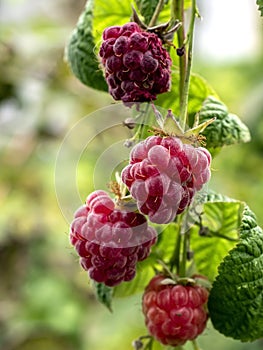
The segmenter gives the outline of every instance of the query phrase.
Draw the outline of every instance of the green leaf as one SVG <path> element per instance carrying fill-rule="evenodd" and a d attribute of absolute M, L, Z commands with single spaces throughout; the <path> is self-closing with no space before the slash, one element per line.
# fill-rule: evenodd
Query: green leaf
<path fill-rule="evenodd" d="M 250 133 L 246 125 L 235 115 L 229 113 L 227 107 L 221 102 L 214 97 L 210 96 L 204 102 L 199 114 L 200 122 L 206 121 L 214 117 L 217 119 L 204 130 L 203 134 L 206 138 L 206 147 L 213 153 L 213 149 L 219 149 L 226 145 L 233 145 L 231 144 L 250 142 Z"/>
<path fill-rule="evenodd" d="M 263 16 L 263 0 L 257 0 L 257 2 L 256 2 L 258 6 L 258 10 L 261 12 L 261 16 Z"/>
<path fill-rule="evenodd" d="M 153 253 L 156 255 L 157 259 L 163 260 L 167 265 L 172 257 L 177 239 L 178 235 L 178 224 L 174 222 L 171 223 L 163 227 L 161 225 L 160 229 L 161 231 L 158 237 L 158 241 L 156 245 L 152 248 Z"/>
<path fill-rule="evenodd" d="M 241 215 L 244 205 L 243 203 L 215 193 L 211 193 L 206 195 L 203 199 L 204 201 L 199 219 L 201 220 L 199 226 L 195 225 L 191 228 L 191 249 L 196 253 L 194 256 L 194 261 L 198 272 L 208 277 L 210 281 L 213 281 L 218 272 L 217 268 L 222 260 L 237 243 L 239 236 L 239 230 Z"/>
<path fill-rule="evenodd" d="M 144 18 L 144 22 L 147 26 L 148 25 L 154 13 L 155 9 L 158 4 L 159 0 L 135 0 L 135 2 L 141 14 Z"/>
<path fill-rule="evenodd" d="M 162 260 L 168 264 L 173 254 L 177 236 L 178 229 L 178 225 L 176 223 L 172 223 L 166 226 L 162 225 L 154 225 L 158 233 L 159 231 L 158 239 L 157 243 L 152 247 L 150 256 L 145 260 L 137 264 L 137 271 L 136 276 L 133 280 L 129 282 L 125 282 L 119 285 L 114 288 L 114 297 L 124 297 L 132 295 L 143 291 L 150 280 L 155 274 L 155 269 L 157 268 L 161 270 L 162 268 L 158 263 L 158 259 Z"/>
<path fill-rule="evenodd" d="M 93 33 L 95 40 L 97 44 L 96 48 L 97 52 L 99 48 L 99 44 L 102 39 L 102 34 L 105 28 L 116 25 L 122 25 L 130 21 L 132 13 L 131 1 L 127 0 L 94 0 L 95 2 L 94 12 L 93 27 Z"/>
<path fill-rule="evenodd" d="M 253 341 L 259 338 L 263 337 L 263 233 L 261 228 L 257 225 L 254 213 L 246 206 L 243 211 L 240 229 L 240 234 L 241 240 L 234 249 L 232 249 L 219 266 L 219 274 L 213 284 L 209 299 L 208 306 L 212 322 L 215 328 L 226 336 L 243 341 Z"/>
<path fill-rule="evenodd" d="M 95 291 L 98 301 L 108 308 L 109 311 L 112 312 L 112 302 L 113 288 L 107 286 L 103 283 L 100 283 L 94 282 Z"/>
<path fill-rule="evenodd" d="M 159 0 L 135 0 L 136 5 L 141 14 L 144 18 L 144 22 L 147 26 L 148 25 L 153 15 L 157 5 L 159 2 Z M 170 20 L 171 16 L 171 5 L 169 1 L 170 0 L 165 0 L 163 8 L 159 16 L 158 21 L 160 23 L 166 22 Z M 191 7 L 192 0 L 187 0 L 185 1 L 184 2 L 184 6 L 185 10 L 186 10 Z"/>
<path fill-rule="evenodd" d="M 217 97 L 216 93 L 211 86 L 207 83 L 205 79 L 200 76 L 196 74 L 192 74 L 191 79 L 189 93 L 189 98 L 188 113 L 191 115 L 195 115 L 201 108 L 204 100 L 209 96 L 213 96 Z M 157 98 L 156 105 L 159 105 L 167 109 L 172 109 L 175 115 L 179 116 L 180 112 L 179 91 L 179 73 L 176 69 L 172 74 L 172 84 L 170 92 L 162 94 Z"/>
<path fill-rule="evenodd" d="M 108 90 L 108 88 L 102 72 L 99 68 L 98 58 L 94 51 L 95 45 L 94 37 L 92 33 L 93 25 L 93 20 L 94 0 L 88 0 L 85 8 L 79 19 L 76 27 L 73 31 L 66 49 L 65 55 L 69 65 L 74 75 L 84 84 L 95 89 L 106 91 Z"/>

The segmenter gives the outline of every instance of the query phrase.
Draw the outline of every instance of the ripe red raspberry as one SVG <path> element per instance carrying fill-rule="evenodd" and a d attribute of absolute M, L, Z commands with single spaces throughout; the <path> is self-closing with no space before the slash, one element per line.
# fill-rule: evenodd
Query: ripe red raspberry
<path fill-rule="evenodd" d="M 166 278 L 162 275 L 156 275 L 150 282 L 146 288 L 143 296 L 142 305 L 143 312 L 145 316 L 145 322 L 150 334 L 160 342 L 165 345 L 179 346 L 184 344 L 188 340 L 193 340 L 204 331 L 208 318 L 208 314 L 206 306 L 208 298 L 208 290 L 202 286 L 194 285 L 167 284 L 165 285 L 160 283 Z"/>
<path fill-rule="evenodd" d="M 148 226 L 146 218 L 141 214 L 116 208 L 113 201 L 106 192 L 100 190 L 92 193 L 87 197 L 86 204 L 78 209 L 75 214 L 75 218 L 71 225 L 70 236 L 70 242 L 75 248 L 80 258 L 80 262 L 82 267 L 89 272 L 89 277 L 98 282 L 102 282 L 109 286 L 114 286 L 124 281 L 129 281 L 134 278 L 136 271 L 136 263 L 147 258 L 150 252 L 151 246 L 156 242 L 157 234 L 154 228 Z"/>
<path fill-rule="evenodd" d="M 204 184 L 210 179 L 210 170 L 209 166 L 211 161 L 210 153 L 205 149 L 201 147 L 196 148 L 188 144 L 183 144 L 179 138 L 171 137 L 150 136 L 145 140 L 135 145 L 131 152 L 129 165 L 124 168 L 122 172 L 122 180 L 127 186 L 131 194 L 136 201 L 139 209 L 143 214 L 148 215 L 150 220 L 155 223 L 161 224 L 173 221 L 176 215 L 182 213 L 187 206 L 189 206 L 196 191 L 201 189 Z"/>
<path fill-rule="evenodd" d="M 126 103 L 131 102 L 141 102 L 155 100 L 157 94 L 163 93 L 169 90 L 170 86 L 171 66 L 172 62 L 168 52 L 162 46 L 161 40 L 156 34 L 143 31 L 136 23 L 131 22 L 121 26 L 117 26 L 106 28 L 103 33 L 103 41 L 99 53 L 102 63 L 105 68 L 105 75 L 109 88 L 109 92 L 115 100 L 121 100 Z"/>

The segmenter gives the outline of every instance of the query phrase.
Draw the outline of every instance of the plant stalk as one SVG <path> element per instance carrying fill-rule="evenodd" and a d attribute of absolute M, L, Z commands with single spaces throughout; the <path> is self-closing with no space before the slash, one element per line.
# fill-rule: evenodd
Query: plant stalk
<path fill-rule="evenodd" d="M 188 46 L 187 61 L 187 65 L 186 70 L 185 79 L 183 87 L 182 100 L 181 107 L 182 105 L 180 116 L 180 122 L 181 126 L 185 131 L 185 125 L 186 127 L 188 113 L 187 109 L 188 105 L 189 89 L 190 85 L 190 81 L 192 62 L 193 41 L 194 37 L 194 32 L 195 18 L 197 13 L 196 4 L 196 0 L 192 0 L 192 3 L 191 16 L 188 34 Z"/>
<path fill-rule="evenodd" d="M 172 0 L 171 11 L 171 15 L 172 19 L 178 19 L 182 24 L 180 28 L 178 29 L 177 33 L 178 47 L 181 48 L 184 46 L 185 40 L 185 31 L 184 10 L 184 0 Z M 187 62 L 185 54 L 179 57 L 179 76 L 180 74 L 179 80 L 180 78 L 179 85 L 179 91 L 180 109 L 180 113 L 182 109 L 183 99 L 183 94 L 186 71 Z"/>
<path fill-rule="evenodd" d="M 146 110 L 140 111 L 140 115 L 136 118 L 141 118 L 142 116 L 142 120 L 140 122 L 137 130 L 133 136 L 130 140 L 132 141 L 138 139 L 136 140 L 141 140 L 144 133 L 146 127 L 148 127 L 147 120 L 149 109 L 150 107 L 150 103 L 147 103 L 145 109 Z"/>
<path fill-rule="evenodd" d="M 193 349 L 196 350 L 201 350 L 201 349 L 198 345 L 198 344 L 196 340 L 192 340 Z"/>
<path fill-rule="evenodd" d="M 170 265 L 170 269 L 173 273 L 173 269 L 175 266 L 176 272 L 179 276 L 180 268 L 180 263 L 181 245 L 181 240 L 182 236 L 180 231 L 181 231 L 180 229 L 182 221 L 182 217 L 180 216 L 176 219 L 178 219 L 178 225 L 177 236 L 173 253 L 172 257 L 171 257 L 169 265 Z"/>
<path fill-rule="evenodd" d="M 159 0 L 158 4 L 157 5 L 153 15 L 148 25 L 150 27 L 154 26 L 154 24 L 155 26 L 158 19 L 160 12 L 161 12 L 164 5 L 165 0 Z"/>
<path fill-rule="evenodd" d="M 186 276 L 186 268 L 187 258 L 188 244 L 190 236 L 189 235 L 189 231 L 183 234 L 183 246 L 182 259 L 180 263 L 179 276 L 184 277 Z"/>
<path fill-rule="evenodd" d="M 153 339 L 152 336 L 149 340 L 149 341 L 146 346 L 145 349 L 146 350 L 152 350 L 153 344 Z"/>

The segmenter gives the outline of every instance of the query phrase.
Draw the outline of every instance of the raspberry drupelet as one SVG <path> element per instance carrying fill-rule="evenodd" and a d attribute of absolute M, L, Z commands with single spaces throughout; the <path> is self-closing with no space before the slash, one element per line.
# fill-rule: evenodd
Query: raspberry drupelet
<path fill-rule="evenodd" d="M 90 194 L 87 198 L 85 205 L 81 207 L 76 211 L 75 216 L 70 229 L 70 242 L 75 248 L 80 258 L 80 263 L 84 270 L 88 270 L 90 278 L 98 282 L 102 282 L 108 286 L 114 286 L 124 281 L 131 281 L 135 276 L 137 262 L 146 259 L 149 255 L 151 246 L 157 241 L 157 234 L 155 229 L 149 226 L 146 219 L 142 214 L 121 209 L 115 208 L 115 204 L 106 192 L 98 190 Z"/>
<path fill-rule="evenodd" d="M 115 100 L 121 100 L 125 103 L 136 102 L 142 102 L 155 100 L 157 95 L 166 92 L 170 89 L 171 73 L 171 67 L 172 61 L 168 52 L 162 45 L 161 39 L 155 34 L 144 31 L 134 21 L 121 26 L 117 26 L 106 28 L 103 33 L 103 41 L 100 48 L 99 54 L 101 62 L 105 69 L 105 77 L 109 88 L 109 92 Z"/>
<path fill-rule="evenodd" d="M 149 283 L 144 292 L 142 302 L 142 307 L 145 318 L 145 322 L 149 332 L 152 336 L 164 345 L 178 346 L 182 345 L 188 340 L 193 340 L 204 331 L 208 318 L 207 303 L 209 292 L 205 287 L 197 285 L 163 284 L 161 283 L 166 277 L 162 275 L 156 275 Z"/>
<path fill-rule="evenodd" d="M 204 147 L 195 147 L 189 144 L 184 144 L 178 137 L 172 137 L 150 136 L 145 140 L 138 143 L 131 151 L 129 164 L 122 170 L 122 180 L 128 188 L 132 196 L 137 202 L 138 207 L 142 214 L 148 215 L 150 221 L 160 224 L 168 223 L 174 220 L 175 216 L 183 212 L 190 204 L 196 191 L 200 190 L 205 183 L 210 179 L 210 169 L 211 155 Z"/>

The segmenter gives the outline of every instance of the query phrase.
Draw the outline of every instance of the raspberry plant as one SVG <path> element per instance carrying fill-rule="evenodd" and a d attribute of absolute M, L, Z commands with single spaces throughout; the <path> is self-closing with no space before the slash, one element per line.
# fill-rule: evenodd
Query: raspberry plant
<path fill-rule="evenodd" d="M 99 189 L 88 195 L 86 203 L 76 211 L 70 230 L 70 241 L 79 256 L 82 268 L 88 272 L 99 301 L 111 309 L 113 296 L 125 296 L 139 292 L 143 293 L 142 308 L 148 333 L 133 342 L 134 349 L 152 349 L 155 342 L 181 349 L 188 340 L 192 341 L 194 349 L 198 349 L 196 338 L 204 331 L 209 316 L 215 329 L 227 336 L 247 342 L 263 338 L 263 231 L 257 224 L 255 215 L 243 201 L 233 199 L 204 187 L 211 177 L 211 156 L 218 156 L 222 147 L 250 141 L 250 133 L 245 124 L 235 115 L 230 113 L 213 88 L 200 76 L 192 72 L 193 45 L 196 20 L 200 17 L 195 0 L 155 0 L 115 1 L 89 0 L 67 45 L 66 58 L 72 71 L 80 81 L 89 87 L 111 94 L 114 100 L 121 100 L 130 111 L 130 117 L 122 123 L 134 133 L 123 147 L 131 147 L 130 157 L 110 187 L 111 195 Z M 263 1 L 256 0 L 262 15 Z"/>

